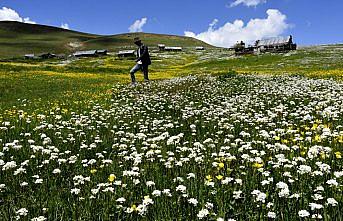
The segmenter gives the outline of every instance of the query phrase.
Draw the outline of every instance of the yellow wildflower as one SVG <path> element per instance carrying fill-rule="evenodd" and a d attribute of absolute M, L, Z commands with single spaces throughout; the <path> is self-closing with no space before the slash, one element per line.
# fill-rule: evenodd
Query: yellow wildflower
<path fill-rule="evenodd" d="M 212 176 L 211 175 L 207 175 L 206 178 L 208 181 L 212 181 Z"/>
<path fill-rule="evenodd" d="M 137 210 L 137 207 L 134 203 L 131 207 L 132 210 L 135 211 Z"/>
<path fill-rule="evenodd" d="M 223 164 L 222 162 L 218 164 L 219 169 L 220 168 L 224 168 L 225 164 L 224 166 L 224 162 Z"/>
<path fill-rule="evenodd" d="M 313 124 L 312 128 L 310 129 L 315 130 L 318 128 L 318 124 Z"/>
<path fill-rule="evenodd" d="M 110 174 L 109 178 L 107 179 L 111 182 L 113 182 L 116 178 L 117 177 L 113 174 Z"/>
<path fill-rule="evenodd" d="M 222 175 L 218 175 L 215 177 L 219 180 L 223 179 L 223 176 Z"/>
<path fill-rule="evenodd" d="M 94 174 L 98 171 L 95 169 L 91 169 L 90 172 L 92 174 Z"/>
<path fill-rule="evenodd" d="M 255 162 L 253 165 L 254 168 L 259 168 L 263 167 L 263 164 Z"/>
<path fill-rule="evenodd" d="M 337 159 L 341 159 L 342 157 L 342 156 L 341 152 L 335 152 L 335 155 Z"/>
<path fill-rule="evenodd" d="M 316 135 L 314 139 L 316 142 L 321 142 L 321 137 L 318 135 Z"/>

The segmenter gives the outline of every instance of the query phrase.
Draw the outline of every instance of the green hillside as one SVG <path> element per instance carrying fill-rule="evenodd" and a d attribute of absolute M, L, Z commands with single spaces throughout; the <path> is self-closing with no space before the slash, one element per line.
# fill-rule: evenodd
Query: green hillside
<path fill-rule="evenodd" d="M 164 44 L 170 46 L 193 47 L 197 46 L 212 47 L 212 46 L 193 38 L 181 36 L 146 33 L 127 33 L 123 34 L 108 36 L 97 37 L 84 42 L 85 46 L 89 48 L 101 46 L 111 49 L 114 49 L 120 47 L 135 47 L 132 42 L 133 37 L 139 37 L 143 40 L 146 45 L 155 47 L 158 44 Z"/>
<path fill-rule="evenodd" d="M 6 21 L 0 21 L 0 57 L 6 57 L 21 56 L 30 53 L 42 53 L 47 52 L 67 54 L 79 50 L 98 49 L 103 48 L 112 51 L 116 51 L 122 48 L 133 47 L 132 40 L 135 37 L 139 37 L 149 46 L 155 46 L 160 43 L 172 46 L 176 46 L 191 47 L 198 46 L 213 47 L 203 42 L 192 38 L 180 36 L 143 33 L 131 33 L 115 35 L 105 36 L 83 33 L 49 26 Z"/>

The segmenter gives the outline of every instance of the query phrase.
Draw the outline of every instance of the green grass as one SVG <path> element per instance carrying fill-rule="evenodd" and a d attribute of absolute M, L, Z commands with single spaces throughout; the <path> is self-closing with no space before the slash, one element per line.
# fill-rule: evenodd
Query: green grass
<path fill-rule="evenodd" d="M 107 57 L 88 58 L 65 61 L 56 59 L 46 60 L 38 60 L 8 59 L 0 62 L 0 109 L 5 109 L 17 104 L 19 99 L 42 100 L 40 102 L 58 100 L 65 103 L 65 98 L 79 100 L 79 94 L 94 94 L 94 96 L 105 96 L 116 82 L 129 83 L 129 70 L 134 65 L 134 61 L 129 59 L 119 59 L 114 56 L 105 56 Z M 232 52 L 218 49 L 209 49 L 203 52 L 196 52 L 190 48 L 181 53 L 151 52 L 153 63 L 150 67 L 150 75 L 152 80 L 163 79 L 174 77 L 201 74 L 210 74 L 219 75 L 227 73 L 232 70 L 242 73 L 277 74 L 302 75 L 314 77 L 342 79 L 343 58 L 342 45 L 311 48 L 304 48 L 289 54 L 269 54 L 254 56 L 235 57 Z M 142 74 L 137 72 L 138 79 L 142 80 Z"/>

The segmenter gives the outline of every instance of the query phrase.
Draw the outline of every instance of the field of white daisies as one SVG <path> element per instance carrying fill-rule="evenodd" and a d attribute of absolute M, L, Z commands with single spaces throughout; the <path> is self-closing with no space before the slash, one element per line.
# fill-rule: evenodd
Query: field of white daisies
<path fill-rule="evenodd" d="M 28 113 L 18 107 L 17 113 L 0 120 L 0 220 L 218 220 L 242 221 L 251 220 L 343 220 L 343 165 L 342 161 L 343 139 L 343 84 L 337 81 L 284 76 L 227 75 L 220 77 L 205 76 L 177 78 L 170 80 L 158 81 L 132 88 L 124 85 L 114 86 L 112 97 L 102 101 L 90 100 L 87 106 L 79 110 L 69 111 L 58 107 L 46 112 Z"/>

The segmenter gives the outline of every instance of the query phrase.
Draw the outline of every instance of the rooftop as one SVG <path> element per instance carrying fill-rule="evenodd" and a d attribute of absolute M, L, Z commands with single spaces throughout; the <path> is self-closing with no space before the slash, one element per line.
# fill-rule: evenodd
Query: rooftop
<path fill-rule="evenodd" d="M 291 39 L 291 36 L 286 36 L 288 37 L 278 37 L 266 39 L 259 40 L 257 46 L 274 45 L 280 45 L 289 43 Z"/>

